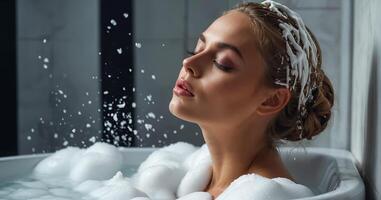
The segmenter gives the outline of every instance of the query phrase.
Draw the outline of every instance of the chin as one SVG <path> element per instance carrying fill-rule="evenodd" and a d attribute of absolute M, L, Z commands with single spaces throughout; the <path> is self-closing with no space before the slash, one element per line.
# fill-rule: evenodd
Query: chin
<path fill-rule="evenodd" d="M 178 118 L 189 122 L 196 123 L 197 119 L 196 121 L 195 111 L 189 108 L 189 106 L 184 105 L 182 101 L 181 103 L 181 100 L 173 96 L 169 104 L 169 110 L 171 114 Z"/>

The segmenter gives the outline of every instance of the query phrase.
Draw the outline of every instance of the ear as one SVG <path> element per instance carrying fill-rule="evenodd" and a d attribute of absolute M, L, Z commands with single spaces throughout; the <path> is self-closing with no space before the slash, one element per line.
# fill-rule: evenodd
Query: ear
<path fill-rule="evenodd" d="M 286 106 L 289 101 L 291 97 L 291 95 L 290 91 L 286 88 L 282 87 L 283 88 L 278 88 L 276 89 L 268 95 L 266 99 L 259 105 L 256 111 L 258 115 L 264 116 L 269 115 L 271 115 L 279 112 Z"/>

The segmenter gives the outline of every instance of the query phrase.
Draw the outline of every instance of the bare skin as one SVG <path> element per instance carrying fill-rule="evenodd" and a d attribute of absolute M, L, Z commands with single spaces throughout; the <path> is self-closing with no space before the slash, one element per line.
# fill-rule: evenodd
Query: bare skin
<path fill-rule="evenodd" d="M 209 148 L 212 160 L 212 177 L 209 184 L 204 190 L 210 193 L 215 198 L 225 190 L 233 180 L 244 174 L 253 173 L 269 178 L 282 177 L 292 179 L 286 168 L 284 167 L 277 151 L 269 145 L 266 133 L 267 124 L 287 105 L 290 98 L 290 93 L 287 88 L 274 88 L 265 84 L 266 78 L 265 74 L 266 66 L 255 44 L 256 40 L 250 20 L 245 14 L 233 11 L 215 20 L 201 35 L 195 49 L 195 54 L 183 60 L 183 65 L 179 74 L 179 78 L 185 81 L 190 85 L 193 96 L 184 96 L 174 92 L 169 108 L 172 114 L 182 119 L 198 124 L 201 128 L 204 139 Z"/>

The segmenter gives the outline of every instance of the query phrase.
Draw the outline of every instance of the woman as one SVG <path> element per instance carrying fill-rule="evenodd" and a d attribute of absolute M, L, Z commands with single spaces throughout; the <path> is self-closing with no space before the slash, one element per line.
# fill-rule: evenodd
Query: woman
<path fill-rule="evenodd" d="M 200 36 L 195 49 L 189 57 L 185 58 L 177 81 L 173 91 L 173 96 L 169 106 L 171 113 L 182 119 L 198 124 L 201 129 L 206 144 L 210 152 L 212 163 L 212 174 L 209 182 L 203 191 L 209 192 L 214 198 L 225 195 L 225 191 L 232 182 L 238 178 L 252 180 L 248 175 L 290 186 L 290 189 L 267 199 L 276 199 L 284 194 L 283 199 L 290 197 L 295 198 L 313 195 L 307 188 L 302 192 L 295 195 L 291 185 L 302 186 L 293 182 L 294 180 L 283 164 L 276 148 L 276 143 L 282 140 L 290 140 L 294 141 L 308 139 L 320 133 L 325 128 L 330 117 L 334 96 L 331 83 L 321 68 L 321 54 L 318 42 L 297 14 L 283 5 L 270 1 L 266 1 L 260 4 L 254 3 L 244 3 L 227 12 L 211 24 Z M 263 191 L 272 187 L 262 187 Z M 270 190 L 266 195 L 272 195 Z"/>

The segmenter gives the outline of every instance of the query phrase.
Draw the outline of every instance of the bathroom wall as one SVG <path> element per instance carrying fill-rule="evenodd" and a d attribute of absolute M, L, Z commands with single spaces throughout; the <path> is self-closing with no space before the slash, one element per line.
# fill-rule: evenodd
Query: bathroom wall
<path fill-rule="evenodd" d="M 18 114 L 18 136 L 19 154 L 38 152 L 50 152 L 68 145 L 84 146 L 92 136 L 98 136 L 101 129 L 100 112 L 96 111 L 100 108 L 100 97 L 98 93 L 100 89 L 99 80 L 95 79 L 99 73 L 99 4 L 97 0 L 63 0 L 17 0 L 16 8 L 17 12 L 17 70 Z M 87 122 L 91 127 L 86 126 Z"/>
<path fill-rule="evenodd" d="M 381 13 L 379 12 L 381 8 L 381 1 L 377 0 L 370 0 L 366 1 L 360 0 L 355 0 L 354 5 L 353 49 L 353 65 L 352 88 L 352 104 L 351 108 L 352 112 L 351 125 L 351 150 L 357 159 L 360 170 L 365 182 L 367 198 L 369 200 L 381 199 L 381 135 L 381 105 L 381 89 L 380 91 L 381 82 Z"/>
<path fill-rule="evenodd" d="M 144 136 L 147 131 L 143 125 L 139 130 L 145 140 L 140 142 L 145 146 L 152 144 L 161 145 L 181 140 L 199 144 L 203 143 L 198 127 L 173 117 L 168 111 L 168 104 L 172 95 L 172 88 L 182 64 L 182 60 L 186 54 L 186 50 L 192 50 L 200 33 L 204 30 L 224 11 L 232 7 L 241 0 L 213 0 L 209 1 L 197 0 L 186 1 L 170 0 L 157 1 L 147 0 L 134 1 L 135 23 L 135 41 L 142 43 L 142 48 L 135 50 L 135 81 L 137 89 L 141 93 L 137 95 L 137 114 L 142 117 L 152 110 L 155 114 L 164 116 L 164 120 L 155 123 L 156 131 L 147 137 Z M 303 142 L 304 146 L 322 146 L 349 149 L 349 124 L 348 126 L 350 99 L 349 95 L 350 59 L 351 1 L 343 0 L 281 0 L 280 2 L 297 11 L 315 34 L 321 45 L 323 56 L 323 67 L 333 82 L 336 94 L 333 118 L 326 131 L 311 141 Z M 155 100 L 155 104 L 148 104 L 147 97 L 150 93 Z M 156 80 L 150 79 L 152 73 L 157 75 Z M 156 144 L 157 139 L 164 141 L 160 144 Z M 178 128 L 183 124 L 183 129 Z M 141 69 L 145 70 L 143 75 Z"/>
<path fill-rule="evenodd" d="M 192 50 L 199 33 L 215 18 L 220 15 L 227 6 L 227 1 L 213 0 L 209 1 L 197 0 L 188 1 L 184 0 L 163 0 L 159 1 L 149 0 L 139 0 L 134 2 L 134 33 L 135 42 L 141 43 L 141 48 L 135 49 L 135 81 L 137 94 L 135 98 L 137 103 L 136 110 L 136 116 L 141 119 L 150 120 L 144 117 L 150 112 L 154 112 L 159 121 L 152 120 L 149 123 L 153 125 L 154 129 L 147 130 L 145 126 L 138 124 L 139 135 L 143 138 L 138 141 L 139 145 L 146 146 L 161 146 L 172 143 L 176 141 L 185 141 L 190 142 L 196 145 L 201 145 L 203 142 L 200 130 L 197 126 L 179 119 L 171 115 L 168 110 L 168 105 L 172 96 L 172 90 L 181 67 L 183 58 L 186 56 L 186 50 Z M 152 79 L 151 74 L 155 75 L 156 79 Z M 150 95 L 152 95 L 152 101 L 148 100 Z M 158 118 L 162 115 L 163 119 Z"/>

